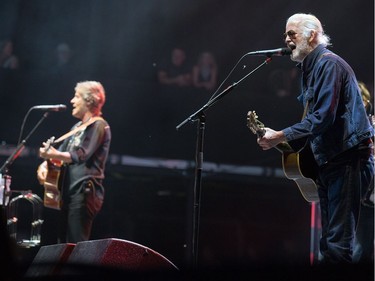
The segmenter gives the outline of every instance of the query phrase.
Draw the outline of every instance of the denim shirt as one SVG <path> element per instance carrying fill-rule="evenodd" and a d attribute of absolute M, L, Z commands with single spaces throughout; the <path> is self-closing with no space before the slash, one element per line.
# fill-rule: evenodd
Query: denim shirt
<path fill-rule="evenodd" d="M 288 142 L 296 139 L 307 138 L 316 161 L 319 166 L 323 165 L 336 156 L 345 151 L 359 144 L 360 142 L 373 136 L 374 132 L 373 128 L 370 123 L 364 107 L 359 87 L 354 73 L 351 67 L 341 58 L 321 45 L 318 45 L 304 60 L 299 66 L 302 71 L 302 92 L 298 99 L 305 107 L 308 102 L 306 114 L 302 121 L 282 130 Z"/>

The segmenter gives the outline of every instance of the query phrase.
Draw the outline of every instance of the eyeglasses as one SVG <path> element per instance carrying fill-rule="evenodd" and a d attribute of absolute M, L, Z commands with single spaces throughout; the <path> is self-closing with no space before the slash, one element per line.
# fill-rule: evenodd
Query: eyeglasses
<path fill-rule="evenodd" d="M 298 33 L 292 30 L 289 31 L 283 34 L 283 35 L 284 41 L 288 35 L 289 37 L 294 39 Z"/>

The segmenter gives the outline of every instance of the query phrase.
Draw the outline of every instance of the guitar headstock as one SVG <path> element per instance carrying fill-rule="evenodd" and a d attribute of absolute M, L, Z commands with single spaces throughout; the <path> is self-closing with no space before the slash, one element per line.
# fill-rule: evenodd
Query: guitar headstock
<path fill-rule="evenodd" d="M 265 127 L 263 123 L 258 120 L 258 117 L 255 111 L 249 111 L 247 115 L 247 127 L 255 134 L 260 135 L 258 136 L 263 136 L 265 132 Z"/>

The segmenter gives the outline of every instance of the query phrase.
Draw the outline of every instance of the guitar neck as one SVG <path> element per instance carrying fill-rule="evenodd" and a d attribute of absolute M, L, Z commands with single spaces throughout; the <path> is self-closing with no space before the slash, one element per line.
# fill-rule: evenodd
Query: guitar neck
<path fill-rule="evenodd" d="M 290 145 L 286 142 L 282 142 L 275 146 L 275 148 L 279 151 L 283 153 L 286 152 L 294 152 L 294 151 Z"/>

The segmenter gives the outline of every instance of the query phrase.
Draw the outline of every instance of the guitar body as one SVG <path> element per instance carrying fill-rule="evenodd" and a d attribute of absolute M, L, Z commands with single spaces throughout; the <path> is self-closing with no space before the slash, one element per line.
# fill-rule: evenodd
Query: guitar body
<path fill-rule="evenodd" d="M 312 180 L 316 178 L 316 171 L 317 167 L 314 164 L 315 162 L 308 161 L 306 160 L 313 156 L 310 150 L 307 147 L 299 152 L 282 152 L 282 161 L 283 169 L 285 176 L 289 179 L 293 180 L 297 185 L 302 195 L 306 201 L 311 202 L 318 202 L 319 200 L 316 183 Z"/>
<path fill-rule="evenodd" d="M 62 186 L 64 178 L 64 169 L 63 162 L 59 160 L 51 159 L 47 161 L 47 167 L 48 171 L 46 179 L 44 183 L 44 206 L 50 208 L 60 210 L 62 206 Z"/>
<path fill-rule="evenodd" d="M 316 184 L 314 180 L 317 176 L 317 170 L 318 168 L 309 146 L 304 142 L 299 141 L 294 143 L 290 143 L 285 142 L 278 144 L 275 148 L 282 153 L 282 164 L 284 173 L 287 178 L 293 180 L 297 185 L 304 199 L 309 202 L 318 202 L 319 198 Z M 255 111 L 249 111 L 247 116 L 248 126 L 251 131 L 261 137 L 265 132 L 264 125 L 257 118 Z M 296 145 L 301 148 L 296 149 Z"/>

